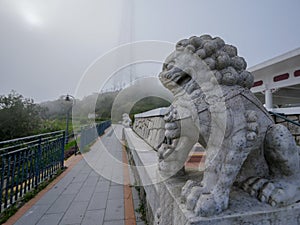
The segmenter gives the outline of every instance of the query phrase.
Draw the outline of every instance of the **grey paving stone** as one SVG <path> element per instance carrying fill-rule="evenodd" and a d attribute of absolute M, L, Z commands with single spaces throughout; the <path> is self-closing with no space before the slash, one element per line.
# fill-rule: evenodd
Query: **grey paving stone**
<path fill-rule="evenodd" d="M 53 188 L 54 189 L 59 192 L 62 192 L 73 180 L 74 179 L 73 176 L 68 176 L 68 174 L 60 180 Z"/>
<path fill-rule="evenodd" d="M 118 167 L 120 167 L 114 170 L 111 177 L 112 177 L 112 181 L 116 181 L 118 185 L 119 184 L 124 184 L 124 179 L 123 166 L 121 167 L 119 166 L 123 163 L 121 161 Z"/>
<path fill-rule="evenodd" d="M 74 179 L 71 177 L 67 178 L 69 179 L 64 179 L 64 178 L 59 181 L 51 190 L 58 192 L 61 192 L 62 193 L 72 181 Z"/>
<path fill-rule="evenodd" d="M 106 178 L 102 176 L 100 176 L 99 181 L 102 182 L 109 182 L 111 181 Z"/>
<path fill-rule="evenodd" d="M 70 183 L 68 187 L 66 188 L 62 194 L 64 195 L 65 194 L 77 194 L 80 190 L 83 184 L 83 181 L 82 183 L 80 182 L 78 183 Z"/>
<path fill-rule="evenodd" d="M 104 210 L 95 210 L 91 211 L 86 211 L 85 215 L 81 224 L 82 225 L 102 225 L 104 217 Z"/>
<path fill-rule="evenodd" d="M 58 183 L 45 195 L 41 198 L 39 202 L 30 209 L 16 224 L 19 225 L 31 225 L 38 224 L 43 225 L 48 224 L 55 225 L 59 224 L 64 225 L 70 224 L 74 225 L 78 224 L 89 225 L 124 225 L 124 211 L 123 186 L 120 184 L 112 182 L 108 179 L 101 176 L 91 169 L 85 160 L 81 160 Z M 113 133 L 110 137 L 105 138 L 105 142 L 111 147 L 113 153 L 122 160 L 122 149 L 120 144 Z M 115 175 L 123 176 L 123 171 L 110 171 Z"/>
<path fill-rule="evenodd" d="M 68 184 L 72 182 L 76 177 L 76 175 L 80 172 L 76 172 L 76 173 L 72 171 L 70 171 L 64 178 L 63 177 L 61 181 L 64 181 Z M 73 174 L 68 174 L 71 173 Z"/>
<path fill-rule="evenodd" d="M 135 224 L 137 225 L 146 225 L 144 221 L 140 221 Z"/>
<path fill-rule="evenodd" d="M 107 192 L 108 194 L 110 186 L 110 182 L 106 181 L 102 181 L 104 182 L 100 181 L 99 183 L 99 180 L 95 188 L 95 192 Z"/>
<path fill-rule="evenodd" d="M 78 164 L 75 165 L 69 173 L 74 176 L 74 174 L 76 174 L 80 173 L 86 164 L 85 160 L 81 160 Z"/>
<path fill-rule="evenodd" d="M 84 166 L 80 171 L 80 173 L 85 174 L 89 174 L 86 176 L 90 176 L 89 175 L 93 170 L 87 162 L 86 162 Z"/>
<path fill-rule="evenodd" d="M 115 220 L 113 221 L 105 221 L 103 225 L 124 225 L 125 223 L 125 221 L 123 220 Z"/>
<path fill-rule="evenodd" d="M 93 176 L 99 177 L 100 175 L 96 172 L 93 170 L 92 171 L 89 175 L 89 177 L 95 177 Z"/>
<path fill-rule="evenodd" d="M 49 191 L 49 192 L 53 192 L 59 195 L 60 194 L 64 191 L 73 180 L 74 178 L 70 176 L 69 177 L 69 173 L 64 176 L 66 177 L 64 177 L 50 190 Z"/>
<path fill-rule="evenodd" d="M 52 204 L 64 191 L 66 194 L 70 194 L 74 191 L 77 192 L 73 189 L 77 189 L 79 187 L 75 187 L 73 186 L 68 188 L 68 187 L 73 180 L 75 179 L 76 175 L 77 174 L 71 174 L 72 171 L 67 174 L 50 190 L 35 204 L 41 205 L 44 204 Z M 67 193 L 65 192 L 66 190 L 66 188 L 68 192 L 71 188 L 72 189 L 71 191 Z"/>
<path fill-rule="evenodd" d="M 97 185 L 99 178 L 99 176 L 94 176 L 90 177 L 90 175 L 85 181 L 83 185 L 83 186 L 88 187 L 95 187 Z"/>
<path fill-rule="evenodd" d="M 59 225 L 81 225 L 81 223 L 78 223 L 66 224 L 59 223 Z"/>
<path fill-rule="evenodd" d="M 83 219 L 83 218 L 89 202 L 87 201 L 83 202 L 73 202 L 63 217 L 61 222 L 59 223 L 62 225 L 71 224 L 75 224 L 79 223 L 80 224 Z"/>
<path fill-rule="evenodd" d="M 91 198 L 93 194 L 95 188 L 93 187 L 82 187 L 79 192 L 76 196 L 74 200 L 75 201 L 89 201 Z"/>
<path fill-rule="evenodd" d="M 86 162 L 84 166 L 81 170 L 82 173 L 86 173 L 90 174 L 93 170 L 89 164 L 87 163 Z"/>
<path fill-rule="evenodd" d="M 79 163 L 76 164 L 68 174 L 73 177 L 75 178 L 75 176 L 81 172 L 82 172 L 82 171 L 87 163 L 86 164 L 85 160 L 82 159 Z"/>
<path fill-rule="evenodd" d="M 112 152 L 111 150 L 110 154 L 115 158 L 120 161 L 122 161 L 122 152 Z"/>
<path fill-rule="evenodd" d="M 92 197 L 88 206 L 88 210 L 94 210 L 105 209 L 106 207 L 108 196 L 108 194 L 104 192 L 95 192 Z"/>
<path fill-rule="evenodd" d="M 134 173 L 130 165 L 127 166 L 129 172 L 130 182 L 133 186 L 136 182 L 136 180 L 134 176 Z"/>
<path fill-rule="evenodd" d="M 115 186 L 111 186 L 109 192 L 108 199 L 123 199 L 124 197 L 124 190 L 123 186 L 119 185 Z"/>
<path fill-rule="evenodd" d="M 84 160 L 80 160 L 75 166 L 75 167 L 71 170 L 76 169 L 79 167 L 81 167 L 86 165 L 86 161 Z"/>
<path fill-rule="evenodd" d="M 61 194 L 61 192 L 59 191 L 54 190 L 56 189 L 52 189 L 46 193 L 36 204 L 37 205 L 52 205 Z"/>
<path fill-rule="evenodd" d="M 137 199 L 139 199 L 139 194 L 135 187 L 133 187 L 131 188 L 132 192 L 132 195 L 134 200 Z"/>
<path fill-rule="evenodd" d="M 47 212 L 48 214 L 53 213 L 61 213 L 66 212 L 74 198 L 75 198 L 76 194 L 64 194 L 66 195 L 61 195 L 52 205 Z"/>
<path fill-rule="evenodd" d="M 14 225 L 32 225 L 37 223 L 38 221 L 45 213 L 50 206 L 51 205 L 35 205 L 25 213 Z"/>
<path fill-rule="evenodd" d="M 105 214 L 105 221 L 118 220 L 123 220 L 124 218 L 124 200 L 122 199 L 111 199 L 113 200 L 108 200 L 107 205 L 106 211 Z"/>
<path fill-rule="evenodd" d="M 111 182 L 111 186 L 123 186 L 123 184 L 121 183 Z"/>
<path fill-rule="evenodd" d="M 41 219 L 38 221 L 37 225 L 54 225 L 59 224 L 59 222 L 63 216 L 64 214 L 65 213 L 61 213 L 57 214 L 47 214 L 43 215 Z"/>
<path fill-rule="evenodd" d="M 72 182 L 73 183 L 75 183 L 80 182 L 80 183 L 84 182 L 87 178 L 90 172 L 83 172 L 85 173 L 81 172 L 77 174 L 75 178 Z"/>

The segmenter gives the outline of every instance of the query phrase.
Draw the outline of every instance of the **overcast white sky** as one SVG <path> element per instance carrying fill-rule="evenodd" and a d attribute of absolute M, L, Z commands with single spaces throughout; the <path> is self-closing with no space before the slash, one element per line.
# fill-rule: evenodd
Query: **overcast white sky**
<path fill-rule="evenodd" d="M 221 0 L 217 1 L 187 0 L 57 0 L 0 0 L 0 94 L 6 94 L 13 89 L 27 97 L 31 97 L 38 102 L 55 99 L 64 94 L 73 94 L 79 81 L 87 67 L 97 58 L 113 48 L 130 41 L 153 40 L 176 42 L 183 38 L 206 33 L 222 37 L 225 41 L 238 47 L 240 55 L 247 60 L 249 67 L 296 48 L 300 47 L 300 21 L 299 16 L 300 0 Z"/>

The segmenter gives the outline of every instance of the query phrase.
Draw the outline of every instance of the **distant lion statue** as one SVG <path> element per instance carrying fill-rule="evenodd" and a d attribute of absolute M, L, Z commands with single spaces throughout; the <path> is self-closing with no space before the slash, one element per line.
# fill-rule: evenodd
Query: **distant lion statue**
<path fill-rule="evenodd" d="M 125 127 L 130 127 L 132 124 L 132 120 L 130 119 L 129 114 L 125 113 L 122 115 L 122 125 Z"/>
<path fill-rule="evenodd" d="M 275 124 L 269 114 L 258 99 L 250 91 L 254 80 L 252 74 L 246 70 L 246 61 L 237 55 L 237 48 L 227 44 L 219 37 L 212 38 L 209 34 L 198 37 L 194 36 L 190 38 L 179 41 L 176 46 L 176 50 L 165 60 L 162 71 L 159 76 L 161 83 L 173 93 L 175 98 L 165 117 L 165 142 L 158 148 L 159 160 L 159 168 L 162 174 L 172 176 L 182 169 L 190 151 L 197 141 L 206 148 L 205 168 L 201 182 L 189 180 L 182 189 L 181 196 L 188 210 L 192 210 L 196 215 L 209 216 L 217 214 L 228 208 L 229 200 L 229 194 L 233 185 L 237 185 L 254 197 L 273 206 L 284 206 L 300 200 L 299 186 L 299 150 L 292 135 L 287 128 L 282 125 Z"/>

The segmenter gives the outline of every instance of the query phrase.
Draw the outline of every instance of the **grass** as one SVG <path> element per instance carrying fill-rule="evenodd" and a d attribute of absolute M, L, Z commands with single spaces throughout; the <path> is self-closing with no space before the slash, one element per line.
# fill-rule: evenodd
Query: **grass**
<path fill-rule="evenodd" d="M 141 190 L 141 187 L 135 185 L 137 184 L 135 182 L 134 186 L 135 184 L 134 188 L 137 190 L 139 198 L 139 204 L 138 208 L 135 209 L 136 212 L 140 214 L 140 218 L 143 220 L 146 225 L 148 225 L 148 223 L 146 213 L 145 203 L 143 199 L 142 200 L 140 194 Z"/>
<path fill-rule="evenodd" d="M 4 223 L 12 216 L 17 212 L 19 208 L 18 209 L 17 204 L 12 205 L 11 207 L 0 214 L 0 224 L 3 224 Z"/>
<path fill-rule="evenodd" d="M 85 148 L 81 150 L 82 153 L 86 153 L 90 151 L 91 147 L 97 140 L 98 139 L 95 140 L 89 144 L 83 147 Z"/>
<path fill-rule="evenodd" d="M 67 150 L 71 148 L 76 146 L 77 142 L 77 141 L 80 142 L 77 140 L 74 139 L 74 140 L 67 142 L 69 143 L 65 145 L 65 150 Z"/>
<path fill-rule="evenodd" d="M 39 192 L 45 188 L 57 177 L 65 170 L 63 169 L 59 169 L 56 174 L 49 179 L 39 184 L 36 189 L 34 189 L 31 191 L 26 193 L 25 195 L 12 205 L 3 212 L 0 215 L 0 224 L 2 224 L 6 222 L 9 218 L 15 214 L 18 210 L 20 208 L 27 202 L 29 201 L 36 196 Z"/>
<path fill-rule="evenodd" d="M 64 159 L 66 160 L 68 158 L 74 154 L 76 155 L 78 152 L 78 147 L 77 143 L 79 143 L 80 139 L 81 138 L 76 138 L 78 139 L 74 139 L 68 142 L 69 143 L 65 145 Z"/>

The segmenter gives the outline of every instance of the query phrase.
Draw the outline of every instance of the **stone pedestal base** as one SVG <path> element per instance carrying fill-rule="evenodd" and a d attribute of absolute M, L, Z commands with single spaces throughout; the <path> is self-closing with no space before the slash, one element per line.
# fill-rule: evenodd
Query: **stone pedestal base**
<path fill-rule="evenodd" d="M 182 186 L 183 186 L 188 178 L 196 179 L 195 177 L 201 178 L 201 174 L 197 173 L 190 173 L 187 177 L 174 177 L 160 184 L 160 202 L 161 212 L 160 225 L 236 225 L 295 225 L 300 224 L 300 202 L 286 207 L 278 208 L 274 208 L 267 204 L 261 202 L 248 195 L 248 194 L 238 188 L 234 188 L 230 195 L 230 203 L 229 208 L 220 214 L 212 217 L 203 217 L 195 216 L 193 212 L 186 210 L 185 205 L 180 202 L 180 194 Z"/>

